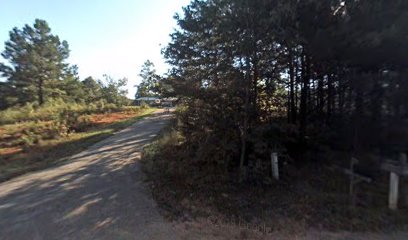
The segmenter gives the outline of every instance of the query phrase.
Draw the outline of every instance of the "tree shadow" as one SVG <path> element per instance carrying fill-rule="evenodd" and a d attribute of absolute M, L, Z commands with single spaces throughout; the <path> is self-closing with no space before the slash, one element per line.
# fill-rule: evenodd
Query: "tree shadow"
<path fill-rule="evenodd" d="M 157 212 L 155 214 L 155 204 L 150 198 L 142 183 L 143 177 L 137 161 L 140 157 L 142 148 L 159 131 L 166 116 L 153 115 L 148 122 L 142 122 L 117 133 L 113 136 L 95 144 L 84 151 L 75 155 L 63 162 L 58 162 L 51 168 L 26 175 L 0 184 L 0 235 L 2 239 L 60 239 L 66 237 L 73 239 L 83 238 L 109 239 L 113 236 L 120 238 L 134 238 L 134 234 L 155 233 L 154 223 L 160 218 Z M 79 147 L 81 141 L 69 143 Z"/>
<path fill-rule="evenodd" d="M 66 158 L 85 149 L 95 143 L 111 135 L 111 133 L 102 132 L 98 134 L 76 140 L 69 141 L 50 146 L 35 146 L 28 150 L 0 156 L 1 169 L 0 174 L 0 182 L 4 181 L 31 171 L 38 170 L 53 166 L 65 162 Z"/>

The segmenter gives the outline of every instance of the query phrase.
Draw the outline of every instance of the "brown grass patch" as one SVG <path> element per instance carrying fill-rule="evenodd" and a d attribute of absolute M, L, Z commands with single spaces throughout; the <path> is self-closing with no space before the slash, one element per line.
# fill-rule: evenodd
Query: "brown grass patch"
<path fill-rule="evenodd" d="M 10 155 L 20 153 L 23 149 L 20 147 L 9 147 L 7 148 L 0 148 L 0 156 Z"/>
<path fill-rule="evenodd" d="M 289 162 L 281 167 L 281 180 L 263 183 L 251 182 L 239 183 L 237 172 L 222 172 L 216 167 L 198 163 L 196 157 L 174 133 L 175 129 L 165 133 L 146 149 L 143 159 L 144 167 L 153 196 L 161 208 L 163 216 L 176 222 L 195 222 L 200 218 L 216 220 L 212 225 L 219 225 L 223 223 L 228 226 L 248 225 L 255 229 L 260 226 L 265 226 L 272 232 L 299 232 L 314 229 L 321 231 L 388 231 L 405 230 L 408 222 L 408 207 L 402 208 L 397 212 L 392 212 L 387 209 L 387 188 L 388 178 L 386 174 L 382 173 L 370 184 L 361 184 L 355 188 L 357 203 L 355 207 L 350 206 L 350 198 L 348 194 L 349 179 L 341 172 L 330 171 L 321 164 L 317 163 L 297 167 Z"/>
<path fill-rule="evenodd" d="M 108 124 L 124 120 L 134 117 L 140 114 L 132 112 L 126 112 L 128 111 L 124 112 L 120 112 L 103 114 L 94 114 L 90 116 L 90 119 L 93 124 L 98 125 Z"/>
<path fill-rule="evenodd" d="M 89 115 L 92 119 L 91 124 L 79 132 L 74 132 L 53 138 L 40 138 L 36 141 L 29 144 L 24 144 L 23 137 L 28 137 L 24 133 L 24 129 L 35 128 L 51 122 L 28 122 L 5 125 L 2 126 L 0 134 L 0 182 L 36 169 L 41 169 L 60 162 L 64 157 L 68 157 L 105 138 L 111 136 L 114 132 L 124 128 L 134 123 L 140 119 L 154 112 L 154 109 L 143 109 L 136 111 L 126 111 L 114 113 L 98 114 Z"/>

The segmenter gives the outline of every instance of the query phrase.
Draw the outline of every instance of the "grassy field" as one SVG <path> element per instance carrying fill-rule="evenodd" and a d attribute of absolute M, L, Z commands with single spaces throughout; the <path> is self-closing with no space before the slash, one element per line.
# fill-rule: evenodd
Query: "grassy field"
<path fill-rule="evenodd" d="M 86 115 L 87 119 L 86 124 L 81 127 L 81 131 L 69 132 L 63 134 L 59 134 L 63 127 L 50 121 L 31 121 L 5 125 L 0 125 L 0 182 L 30 171 L 44 168 L 61 162 L 65 160 L 64 158 L 79 152 L 91 145 L 105 138 L 110 136 L 115 132 L 128 126 L 154 112 L 156 109 L 148 108 L 145 109 L 126 109 L 119 112 L 94 114 Z M 58 129 L 58 131 L 53 130 Z"/>

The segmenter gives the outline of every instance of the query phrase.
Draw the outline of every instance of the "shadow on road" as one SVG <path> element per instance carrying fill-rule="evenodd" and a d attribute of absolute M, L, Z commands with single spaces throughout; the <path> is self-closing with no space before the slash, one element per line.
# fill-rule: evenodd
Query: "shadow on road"
<path fill-rule="evenodd" d="M 119 132 L 113 136 L 94 145 L 87 150 L 70 158 L 69 163 L 23 176 L 4 183 L 0 184 L 0 239 L 60 239 L 64 238 L 73 239 L 95 238 L 100 239 L 135 239 L 135 235 L 150 237 L 155 231 L 160 235 L 160 228 L 166 229 L 155 208 L 153 201 L 148 197 L 141 181 L 142 176 L 137 161 L 140 157 L 142 147 L 151 140 L 172 116 L 168 114 L 157 114 L 139 122 L 132 126 Z"/>

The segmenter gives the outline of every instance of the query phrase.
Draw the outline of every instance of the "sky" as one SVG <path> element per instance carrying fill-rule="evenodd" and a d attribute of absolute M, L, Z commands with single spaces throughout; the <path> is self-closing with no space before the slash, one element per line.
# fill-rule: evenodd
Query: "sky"
<path fill-rule="evenodd" d="M 176 12 L 180 13 L 182 7 L 187 5 L 191 0 L 0 0 L 0 51 L 4 51 L 4 42 L 9 39 L 9 31 L 14 27 L 22 28 L 26 24 L 32 25 L 36 18 L 46 20 L 51 28 L 53 34 L 58 35 L 60 39 L 68 41 L 71 52 L 67 63 L 76 64 L 79 68 L 79 75 L 81 79 L 91 76 L 101 80 L 104 73 L 116 78 L 128 77 L 128 97 L 133 98 L 137 89 L 133 86 L 140 82 L 139 72 L 144 62 L 149 59 L 154 63 L 159 74 L 166 73 L 168 67 L 161 55 L 161 50 L 170 40 L 169 35 L 177 25 L 173 17 Z"/>

